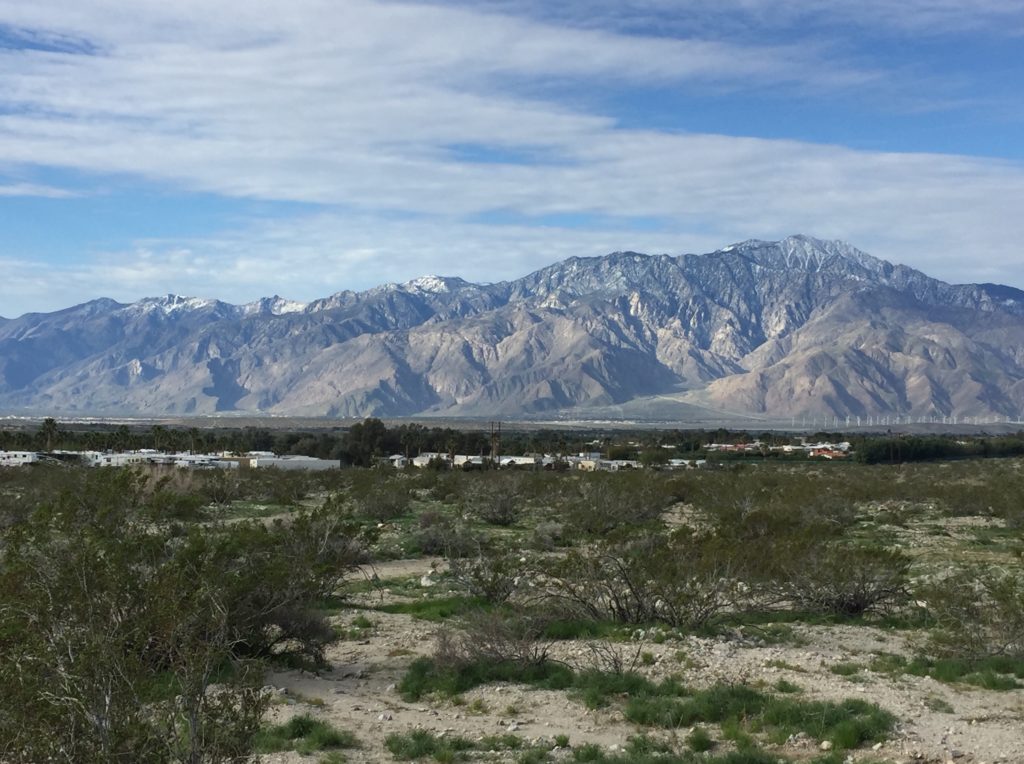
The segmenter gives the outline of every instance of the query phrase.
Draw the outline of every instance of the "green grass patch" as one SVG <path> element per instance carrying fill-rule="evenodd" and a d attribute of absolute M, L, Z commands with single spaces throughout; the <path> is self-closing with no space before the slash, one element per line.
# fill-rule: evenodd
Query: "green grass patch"
<path fill-rule="evenodd" d="M 715 746 L 715 742 L 705 728 L 698 726 L 694 727 L 686 739 L 687 746 L 694 752 L 701 753 L 709 751 Z"/>
<path fill-rule="evenodd" d="M 659 683 L 655 683 L 634 672 L 613 673 L 593 670 L 577 673 L 572 676 L 571 694 L 591 709 L 606 707 L 613 700 L 622 700 L 630 698 L 677 697 L 686 695 L 689 691 L 673 679 L 666 679 Z"/>
<path fill-rule="evenodd" d="M 525 745 L 523 739 L 511 733 L 485 737 L 476 742 L 455 735 L 438 735 L 426 730 L 419 729 L 404 733 L 390 734 L 385 740 L 385 745 L 396 760 L 415 760 L 429 758 L 439 762 L 451 762 L 466 759 L 468 751 L 521 751 Z M 532 758 L 536 761 L 544 761 L 543 754 L 546 754 L 547 748 L 538 748 L 534 750 L 543 756 Z"/>
<path fill-rule="evenodd" d="M 440 666 L 432 658 L 419 658 L 412 663 L 397 688 L 404 699 L 413 702 L 431 693 L 450 698 L 482 685 L 499 682 L 515 682 L 546 689 L 566 689 L 573 684 L 573 672 L 562 664 L 547 663 L 525 666 L 512 662 L 467 664 L 456 666 Z"/>
<path fill-rule="evenodd" d="M 445 597 L 417 600 L 413 602 L 395 603 L 380 606 L 375 609 L 381 612 L 396 614 L 406 614 L 418 619 L 434 622 L 439 622 L 475 611 L 494 609 L 492 604 L 481 598 L 464 596 L 449 596 Z"/>
<path fill-rule="evenodd" d="M 567 640 L 608 637 L 618 636 L 622 630 L 622 625 L 613 623 L 586 619 L 570 619 L 556 621 L 546 624 L 543 633 L 543 638 L 555 640 Z"/>
<path fill-rule="evenodd" d="M 203 510 L 210 518 L 218 520 L 235 519 L 264 519 L 269 517 L 298 512 L 298 507 L 271 503 L 267 504 L 248 501 L 235 501 L 228 505 L 220 507 L 212 506 L 207 507 Z"/>
<path fill-rule="evenodd" d="M 720 724 L 725 735 L 743 749 L 752 745 L 751 733 L 765 733 L 773 743 L 784 742 L 790 735 L 803 732 L 819 740 L 829 740 L 838 749 L 854 748 L 863 743 L 884 740 L 896 720 L 893 716 L 876 706 L 859 700 L 848 700 L 841 703 L 813 702 L 766 693 L 745 685 L 718 685 L 698 691 L 686 687 L 673 678 L 656 683 L 634 672 L 615 673 L 595 671 L 575 672 L 561 664 L 549 663 L 528 666 L 512 663 L 475 663 L 452 667 L 439 665 L 431 658 L 420 658 L 411 665 L 397 688 L 407 701 L 415 701 L 430 693 L 452 697 L 481 685 L 496 682 L 515 682 L 542 689 L 564 689 L 589 708 L 607 707 L 614 702 L 622 703 L 623 713 L 628 721 L 644 726 L 674 729 L 702 724 Z"/>
<path fill-rule="evenodd" d="M 896 719 L 878 707 L 859 700 L 847 700 L 840 703 L 813 702 L 767 695 L 744 685 L 717 685 L 684 698 L 661 696 L 631 698 L 626 704 L 624 711 L 627 720 L 643 725 L 675 728 L 703 723 L 722 724 L 724 729 L 731 724 L 734 730 L 767 733 L 770 740 L 777 743 L 784 742 L 790 735 L 803 732 L 818 740 L 830 740 L 837 749 L 855 748 L 863 743 L 884 740 Z"/>
<path fill-rule="evenodd" d="M 839 750 L 855 748 L 866 742 L 880 742 L 885 739 L 895 723 L 895 717 L 877 706 L 858 699 L 848 699 L 838 703 L 815 701 L 803 701 L 787 698 L 772 698 L 765 705 L 759 717 L 753 720 L 752 728 L 756 730 L 763 729 L 770 732 L 770 738 L 777 743 L 783 742 L 792 734 L 803 732 L 818 740 L 829 740 Z"/>
<path fill-rule="evenodd" d="M 472 741 L 456 736 L 438 736 L 426 730 L 414 730 L 408 733 L 397 733 L 386 736 L 385 746 L 396 760 L 416 760 L 429 757 L 439 762 L 449 762 L 464 759 L 466 751 L 472 750 L 476 747 Z"/>
<path fill-rule="evenodd" d="M 902 657 L 883 653 L 871 662 L 871 670 L 897 675 L 903 673 L 918 676 L 925 676 L 949 684 L 963 683 L 990 690 L 1003 691 L 1015 690 L 1024 687 L 1024 659 L 1002 656 L 996 656 L 977 660 L 955 659 L 935 659 L 919 656 L 908 661 Z"/>
<path fill-rule="evenodd" d="M 628 721 L 647 726 L 674 728 L 693 725 L 697 723 L 720 723 L 729 719 L 747 719 L 759 713 L 764 704 L 765 696 L 746 685 L 717 685 L 693 694 L 689 697 L 681 698 L 674 694 L 655 693 L 630 697 L 624 708 L 624 714 Z"/>
<path fill-rule="evenodd" d="M 305 755 L 320 751 L 355 748 L 359 746 L 359 740 L 350 732 L 338 729 L 327 723 L 304 714 L 293 718 L 286 723 L 262 729 L 257 734 L 254 741 L 254 749 L 260 753 L 269 753 L 293 750 Z"/>

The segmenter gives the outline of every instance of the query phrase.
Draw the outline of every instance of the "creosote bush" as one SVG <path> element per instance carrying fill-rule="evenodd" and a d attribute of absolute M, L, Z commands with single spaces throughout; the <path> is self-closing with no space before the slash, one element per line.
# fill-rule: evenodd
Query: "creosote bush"
<path fill-rule="evenodd" d="M 806 543 L 782 546 L 777 550 L 776 579 L 769 585 L 781 600 L 791 602 L 801 609 L 829 615 L 850 616 L 896 608 L 905 604 L 909 598 L 908 573 L 910 559 L 902 553 L 880 549 L 821 543 L 816 539 Z"/>
<path fill-rule="evenodd" d="M 463 498 L 464 507 L 469 514 L 488 524 L 501 527 L 507 527 L 516 523 L 522 514 L 521 476 L 515 473 L 503 472 L 487 472 L 468 482 L 471 487 L 465 494 Z"/>
<path fill-rule="evenodd" d="M 509 664 L 525 668 L 543 665 L 548 662 L 552 640 L 545 638 L 545 632 L 551 617 L 535 612 L 505 612 L 496 610 L 471 612 L 462 618 L 457 629 L 443 628 L 439 631 L 434 656 L 435 664 L 442 667 L 457 667 L 476 663 Z"/>
<path fill-rule="evenodd" d="M 456 585 L 474 597 L 480 598 L 492 604 L 501 604 L 510 599 L 516 591 L 526 584 L 530 572 L 521 556 L 505 549 L 487 549 L 480 545 L 475 556 L 449 557 L 449 574 Z"/>
<path fill-rule="evenodd" d="M 713 539 L 685 529 L 672 532 L 642 531 L 622 535 L 621 539 L 600 542 L 587 549 L 570 551 L 565 557 L 545 568 L 546 586 L 552 598 L 576 613 L 597 620 L 608 620 L 630 624 L 661 623 L 695 629 L 705 625 L 723 612 L 734 600 L 736 582 L 733 576 L 733 556 L 723 553 Z"/>
<path fill-rule="evenodd" d="M 1024 660 L 1024 573 L 1005 569 L 971 567 L 956 569 L 919 587 L 918 596 L 926 603 L 928 611 L 935 623 L 930 642 L 931 649 L 939 656 L 978 661 L 993 657 L 1002 657 Z"/>
<path fill-rule="evenodd" d="M 340 521 L 323 513 L 303 513 L 287 524 L 242 523 L 185 529 L 153 522 L 139 478 L 128 471 L 98 471 L 74 476 L 68 488 L 3 532 L 0 579 L 0 680 L 7 689 L 0 704 L 0 740 L 4 741 L 3 755 L 16 761 L 135 762 L 213 762 L 237 760 L 248 753 L 268 699 L 260 691 L 264 661 L 291 657 L 311 663 L 323 662 L 323 648 L 334 636 L 317 605 L 362 558 L 362 551 Z"/>
<path fill-rule="evenodd" d="M 671 485 L 664 479 L 638 471 L 632 473 L 590 473 L 576 477 L 572 483 L 568 483 L 556 506 L 568 524 L 585 536 L 602 537 L 620 528 L 634 529 L 642 525 L 655 522 L 676 498 Z"/>

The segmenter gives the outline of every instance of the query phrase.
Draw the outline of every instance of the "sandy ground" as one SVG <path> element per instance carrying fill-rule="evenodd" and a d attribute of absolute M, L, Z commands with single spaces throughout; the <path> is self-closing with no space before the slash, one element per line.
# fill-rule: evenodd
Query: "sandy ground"
<path fill-rule="evenodd" d="M 949 686 L 924 677 L 880 675 L 865 669 L 848 678 L 828 670 L 838 663 L 869 663 L 872 655 L 881 652 L 909 655 L 913 646 L 898 632 L 847 626 L 800 627 L 796 628 L 805 645 L 764 645 L 738 634 L 712 639 L 689 637 L 683 640 L 644 644 L 642 649 L 655 655 L 655 662 L 638 670 L 655 680 L 676 673 L 692 686 L 731 682 L 771 685 L 783 678 L 802 687 L 804 699 L 840 700 L 853 697 L 877 703 L 901 720 L 891 739 L 877 748 L 853 751 L 847 761 L 928 762 L 975 764 L 1002 762 L 1024 764 L 1024 691 L 994 692 L 966 686 Z M 474 739 L 511 732 L 530 742 L 568 735 L 571 744 L 596 743 L 609 748 L 622 745 L 639 731 L 682 741 L 690 730 L 656 731 L 626 723 L 617 709 L 590 711 L 561 692 L 541 691 L 513 685 L 492 685 L 467 692 L 461 705 L 444 700 L 407 703 L 394 689 L 413 658 L 431 653 L 436 625 L 407 616 L 354 609 L 338 614 L 338 624 L 348 625 L 361 614 L 375 623 L 364 639 L 337 642 L 328 654 L 333 669 L 320 675 L 296 671 L 278 672 L 267 677 L 277 696 L 267 721 L 280 722 L 300 713 L 309 713 L 356 733 L 363 746 L 344 753 L 350 762 L 394 762 L 384 745 L 385 736 L 418 728 Z M 432 567 L 429 560 L 393 561 L 375 567 L 380 579 L 425 574 Z M 584 664 L 592 653 L 584 641 L 558 642 L 553 655 L 572 664 Z M 817 740 L 797 740 L 773 750 L 799 759 L 821 754 Z M 264 764 L 289 764 L 316 760 L 293 753 L 264 755 Z M 514 760 L 515 754 L 499 753 L 479 757 L 497 761 Z"/>

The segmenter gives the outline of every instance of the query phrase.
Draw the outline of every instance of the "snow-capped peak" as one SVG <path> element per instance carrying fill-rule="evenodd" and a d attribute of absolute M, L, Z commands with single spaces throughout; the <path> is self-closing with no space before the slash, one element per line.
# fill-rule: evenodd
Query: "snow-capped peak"
<path fill-rule="evenodd" d="M 275 295 L 271 297 L 264 298 L 239 306 L 239 312 L 244 316 L 263 314 L 282 315 L 302 312 L 308 307 L 308 303 L 290 300 Z"/>
<path fill-rule="evenodd" d="M 168 294 L 161 297 L 145 298 L 124 308 L 124 312 L 147 313 L 157 311 L 167 314 L 177 313 L 177 312 L 198 310 L 216 305 L 217 301 L 204 298 L 188 297 L 172 294 Z"/>
<path fill-rule="evenodd" d="M 444 277 L 429 275 L 413 279 L 404 286 L 412 290 L 433 293 L 446 293 L 451 291 L 450 280 Z"/>

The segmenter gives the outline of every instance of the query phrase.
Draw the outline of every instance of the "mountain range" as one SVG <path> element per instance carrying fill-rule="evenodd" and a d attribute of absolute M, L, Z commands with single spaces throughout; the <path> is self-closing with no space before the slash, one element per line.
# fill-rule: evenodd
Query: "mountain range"
<path fill-rule="evenodd" d="M 536 418 L 573 417 L 687 419 L 720 415 L 780 420 L 796 417 L 1019 417 L 1024 409 L 1024 291 L 993 284 L 950 285 L 904 266 L 879 260 L 845 243 L 794 235 L 779 242 L 747 241 L 704 255 L 652 256 L 629 252 L 566 260 L 513 281 L 477 285 L 458 278 L 431 276 L 360 292 L 344 291 L 304 304 L 272 296 L 244 305 L 170 295 L 127 304 L 104 298 L 56 312 L 0 320 L 0 412 L 9 413 L 181 416 L 226 413 L 336 417 L 413 416 Z"/>

